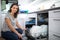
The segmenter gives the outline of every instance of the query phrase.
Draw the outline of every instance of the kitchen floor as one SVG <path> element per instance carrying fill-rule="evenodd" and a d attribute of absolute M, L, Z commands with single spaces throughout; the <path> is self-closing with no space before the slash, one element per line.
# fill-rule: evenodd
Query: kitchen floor
<path fill-rule="evenodd" d="M 0 40 L 6 40 L 4 38 L 0 37 Z"/>
<path fill-rule="evenodd" d="M 48 40 L 45 38 L 43 39 L 37 39 L 40 40 Z"/>
<path fill-rule="evenodd" d="M 35 39 L 38 40 L 48 40 L 45 38 L 43 39 Z M 0 39 L 1 40 L 6 40 L 1 37 L 0 38 Z"/>

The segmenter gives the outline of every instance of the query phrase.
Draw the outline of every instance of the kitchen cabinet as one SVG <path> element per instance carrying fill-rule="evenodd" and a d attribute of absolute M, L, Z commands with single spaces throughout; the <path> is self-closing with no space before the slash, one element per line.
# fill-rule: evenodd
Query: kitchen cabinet
<path fill-rule="evenodd" d="M 49 40 L 60 40 L 60 9 L 58 10 L 53 10 L 49 11 Z"/>

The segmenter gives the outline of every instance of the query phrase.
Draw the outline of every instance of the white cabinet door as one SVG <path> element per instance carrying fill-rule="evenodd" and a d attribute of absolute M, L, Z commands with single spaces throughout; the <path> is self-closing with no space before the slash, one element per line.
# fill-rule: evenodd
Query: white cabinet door
<path fill-rule="evenodd" d="M 49 40 L 60 40 L 60 10 L 52 10 L 54 11 L 50 11 L 49 14 Z"/>

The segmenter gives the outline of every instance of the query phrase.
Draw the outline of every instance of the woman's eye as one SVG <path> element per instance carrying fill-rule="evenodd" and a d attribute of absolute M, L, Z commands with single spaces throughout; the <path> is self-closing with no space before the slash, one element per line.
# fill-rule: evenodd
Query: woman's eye
<path fill-rule="evenodd" d="M 14 8 L 19 9 L 17 7 Z"/>
<path fill-rule="evenodd" d="M 15 9 L 15 8 L 16 7 L 12 8 Z"/>
<path fill-rule="evenodd" d="M 17 8 L 13 7 L 15 8 L 12 9 L 19 9 Z"/>

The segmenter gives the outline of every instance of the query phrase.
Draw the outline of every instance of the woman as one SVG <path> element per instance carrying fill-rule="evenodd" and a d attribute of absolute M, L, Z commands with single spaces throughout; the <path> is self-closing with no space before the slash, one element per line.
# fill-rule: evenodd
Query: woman
<path fill-rule="evenodd" d="M 9 11 L 5 17 L 5 21 L 3 25 L 2 37 L 6 39 L 7 40 L 17 40 L 22 39 L 22 34 L 24 29 L 19 25 L 17 20 L 16 20 L 19 10 L 18 4 L 14 3 L 15 4 L 12 4 Z"/>

